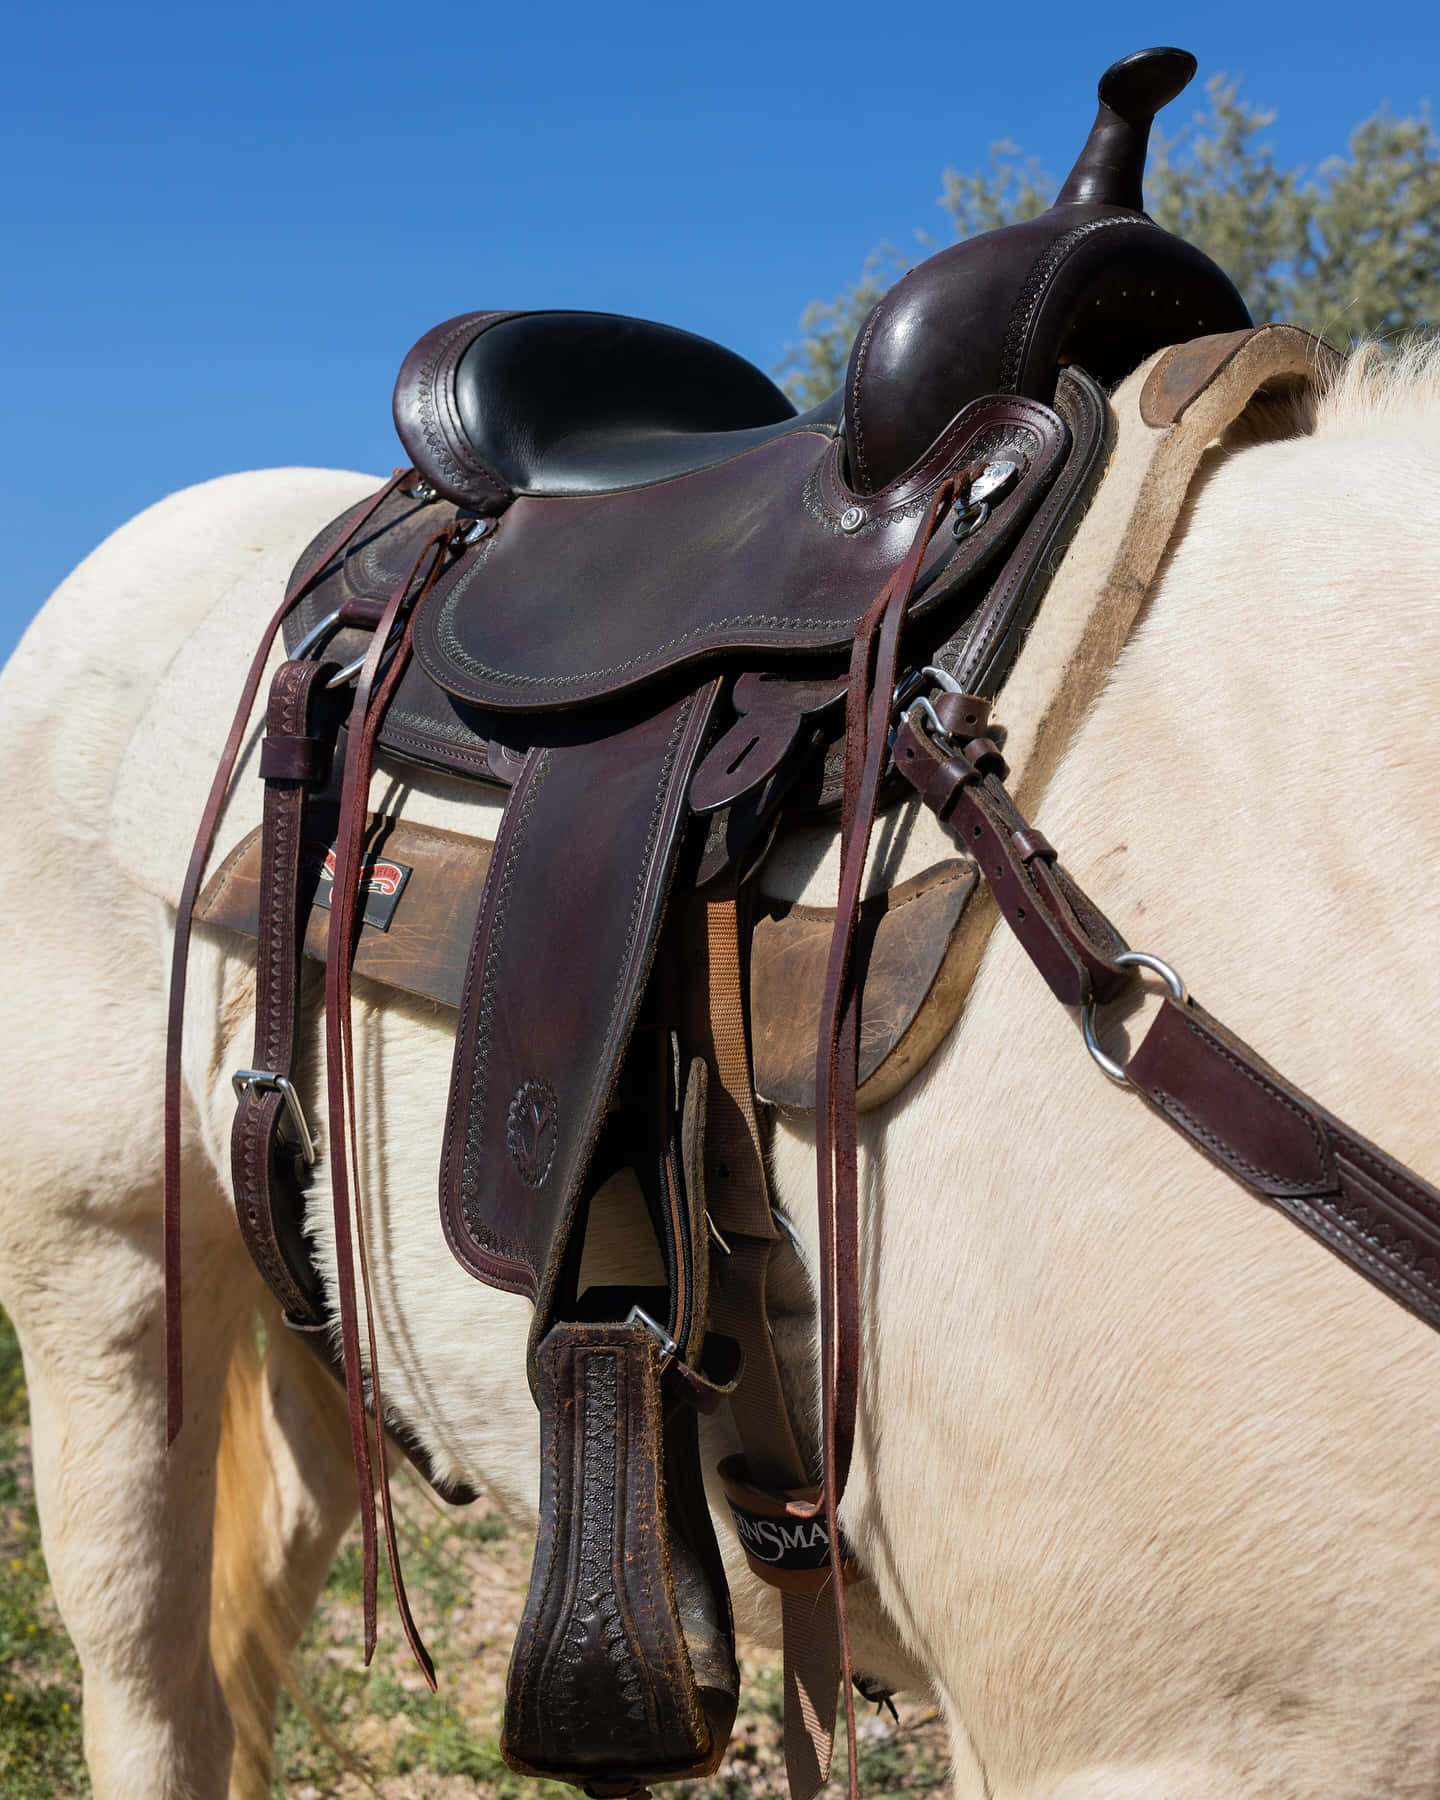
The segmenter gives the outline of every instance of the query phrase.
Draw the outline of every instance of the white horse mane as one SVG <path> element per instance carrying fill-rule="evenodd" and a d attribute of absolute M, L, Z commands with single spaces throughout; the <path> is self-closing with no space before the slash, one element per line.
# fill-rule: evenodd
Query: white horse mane
<path fill-rule="evenodd" d="M 1225 440 L 1232 449 L 1285 436 L 1315 437 L 1328 440 L 1375 424 L 1415 422 L 1433 427 L 1440 408 L 1440 332 L 1417 334 L 1393 345 L 1372 339 L 1356 346 L 1331 378 L 1258 398 Z"/>

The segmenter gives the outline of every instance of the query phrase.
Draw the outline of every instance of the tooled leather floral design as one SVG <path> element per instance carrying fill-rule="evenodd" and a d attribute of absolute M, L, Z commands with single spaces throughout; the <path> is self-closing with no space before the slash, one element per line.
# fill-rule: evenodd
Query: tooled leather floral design
<path fill-rule="evenodd" d="M 538 1078 L 528 1078 L 520 1085 L 511 1101 L 507 1115 L 506 1134 L 507 1148 L 519 1176 L 528 1187 L 537 1188 L 543 1184 L 552 1164 L 558 1139 L 558 1097 L 550 1083 Z"/>

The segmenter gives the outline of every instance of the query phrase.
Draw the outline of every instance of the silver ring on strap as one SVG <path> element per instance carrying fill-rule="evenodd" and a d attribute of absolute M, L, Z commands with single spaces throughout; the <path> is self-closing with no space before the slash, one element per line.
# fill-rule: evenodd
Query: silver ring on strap
<path fill-rule="evenodd" d="M 1183 1004 L 1188 998 L 1188 990 L 1183 979 L 1170 964 L 1148 952 L 1127 950 L 1116 955 L 1112 960 L 1117 967 L 1143 967 L 1160 976 L 1165 982 L 1173 998 Z M 1101 1049 L 1094 1027 L 1095 1001 L 1084 1002 L 1080 1010 L 1080 1022 L 1085 1045 L 1094 1061 L 1111 1080 L 1122 1085 L 1130 1085 L 1125 1067 Z"/>
<path fill-rule="evenodd" d="M 300 661 L 309 657 L 340 623 L 340 610 L 336 608 L 317 621 L 296 644 L 290 655 L 291 660 Z"/>

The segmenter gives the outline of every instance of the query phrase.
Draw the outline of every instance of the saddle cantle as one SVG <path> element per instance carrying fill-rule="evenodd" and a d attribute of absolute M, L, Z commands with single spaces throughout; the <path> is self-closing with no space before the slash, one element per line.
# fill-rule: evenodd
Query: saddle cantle
<path fill-rule="evenodd" d="M 999 756 L 983 733 L 983 698 L 995 692 L 1097 480 L 1108 450 L 1105 388 L 1163 345 L 1251 323 L 1234 286 L 1208 258 L 1153 223 L 1141 209 L 1140 177 L 1153 113 L 1188 82 L 1194 59 L 1161 49 L 1118 62 L 1100 81 L 1100 114 L 1054 206 L 1033 220 L 954 246 L 914 269 L 877 305 L 855 341 L 843 390 L 805 415 L 732 352 L 673 328 L 580 312 L 470 312 L 419 341 L 394 396 L 412 474 L 336 522 L 301 559 L 283 629 L 293 659 L 276 691 L 263 768 L 261 950 L 269 981 L 264 1042 L 247 1072 L 235 1130 L 236 1194 L 294 1310 L 311 1305 L 315 1285 L 299 1226 L 302 1132 L 291 1066 L 302 947 L 299 856 L 305 808 L 337 805 L 336 922 L 328 952 L 331 1153 L 339 1243 L 347 1247 L 345 1014 L 371 755 L 419 758 L 510 791 L 486 874 L 463 988 L 443 1152 L 441 1213 L 462 1265 L 535 1303 L 528 1371 L 541 1415 L 544 1517 L 524 1623 L 511 1661 L 505 1754 L 524 1770 L 616 1795 L 715 1767 L 730 1729 L 736 1695 L 728 1602 L 700 1481 L 697 1412 L 727 1404 L 742 1448 L 724 1473 L 752 1564 L 782 1590 L 795 1800 L 808 1800 L 825 1779 L 841 1639 L 815 1597 L 854 1573 L 835 1521 L 853 1411 L 855 1322 L 843 1310 L 847 1254 L 840 1237 L 826 1240 L 824 1453 L 789 1418 L 765 1320 L 767 1281 L 796 1254 L 772 1215 L 756 1111 L 744 997 L 752 892 L 747 879 L 782 812 L 843 798 L 847 840 L 865 833 L 887 760 L 892 674 L 925 663 L 961 674 L 981 762 Z M 853 954 L 859 889 L 841 891 L 816 1055 L 822 1144 L 852 1136 L 862 971 Z M 600 1289 L 584 1283 L 584 1234 L 598 1188 L 623 1169 L 633 1176 L 665 1282 L 660 1287 Z M 330 752 L 314 658 L 359 671 L 343 759 Z M 355 1282 L 341 1271 L 345 1380 L 362 1395 Z M 360 1399 L 351 1407 L 363 1487 L 370 1471 Z"/>

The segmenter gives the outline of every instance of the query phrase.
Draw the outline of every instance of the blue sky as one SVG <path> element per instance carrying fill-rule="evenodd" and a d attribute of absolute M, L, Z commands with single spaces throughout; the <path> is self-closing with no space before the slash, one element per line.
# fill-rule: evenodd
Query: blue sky
<path fill-rule="evenodd" d="M 1440 87 L 1440 19 L 1432 6 L 1392 5 L 1372 31 L 1353 7 L 1113 5 L 1100 11 L 1040 4 L 930 10 L 772 4 L 495 7 L 309 4 L 59 4 L 11 10 L 0 71 L 0 149 L 11 274 L 0 296 L 0 335 L 9 408 L 0 499 L 7 577 L 0 602 L 0 658 L 64 572 L 126 517 L 175 488 L 226 471 L 292 462 L 387 471 L 396 459 L 388 399 L 398 361 L 423 329 L 458 310 L 491 306 L 570 306 L 646 314 L 718 338 L 768 368 L 794 336 L 805 303 L 853 281 L 873 245 L 947 231 L 937 200 L 944 166 L 977 167 L 991 141 L 1009 137 L 1063 174 L 1093 116 L 1095 78 L 1113 58 L 1152 43 L 1179 43 L 1279 112 L 1271 135 L 1282 163 L 1319 161 L 1382 102 L 1410 114 Z"/>

